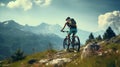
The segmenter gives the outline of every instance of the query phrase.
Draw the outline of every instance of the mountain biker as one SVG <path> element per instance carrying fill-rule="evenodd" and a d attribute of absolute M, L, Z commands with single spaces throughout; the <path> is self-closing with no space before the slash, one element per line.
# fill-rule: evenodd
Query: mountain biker
<path fill-rule="evenodd" d="M 62 28 L 61 32 L 65 32 L 63 31 L 67 24 L 67 26 L 68 26 L 70 30 L 68 34 L 68 38 L 70 43 L 70 35 L 73 34 L 72 37 L 73 37 L 72 41 L 74 44 L 74 37 L 77 32 L 77 27 L 76 22 L 73 18 L 67 17 L 66 19 L 66 23 L 65 23 L 63 28 Z M 69 45 L 70 45 L 70 44 L 69 43 Z"/>

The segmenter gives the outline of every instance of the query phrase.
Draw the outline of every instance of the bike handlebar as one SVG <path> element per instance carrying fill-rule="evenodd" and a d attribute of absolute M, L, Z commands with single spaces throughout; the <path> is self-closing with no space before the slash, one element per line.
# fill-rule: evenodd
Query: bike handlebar
<path fill-rule="evenodd" d="M 68 33 L 70 31 L 60 31 L 63 32 L 67 32 Z"/>

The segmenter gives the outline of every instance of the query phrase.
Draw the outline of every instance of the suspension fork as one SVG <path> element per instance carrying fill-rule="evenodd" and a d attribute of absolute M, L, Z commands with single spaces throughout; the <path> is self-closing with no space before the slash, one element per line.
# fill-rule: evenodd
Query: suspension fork
<path fill-rule="evenodd" d="M 68 52 L 69 50 L 69 48 L 71 40 L 68 39 L 70 39 L 67 35 L 65 39 L 66 40 L 68 40 L 67 47 Z"/>

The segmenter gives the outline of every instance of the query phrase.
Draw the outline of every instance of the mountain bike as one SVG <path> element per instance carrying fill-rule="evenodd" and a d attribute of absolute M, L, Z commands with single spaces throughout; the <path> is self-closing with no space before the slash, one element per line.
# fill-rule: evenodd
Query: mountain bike
<path fill-rule="evenodd" d="M 72 47 L 72 49 L 78 52 L 79 52 L 80 48 L 80 41 L 79 37 L 75 35 L 76 36 L 70 36 L 70 38 L 68 38 L 68 36 L 65 37 L 63 41 L 63 48 L 66 49 L 68 50 L 66 51 L 70 51 L 70 47 Z M 69 31 L 63 31 L 61 32 L 66 32 L 68 35 Z M 69 41 L 69 39 L 70 39 L 70 40 Z"/>

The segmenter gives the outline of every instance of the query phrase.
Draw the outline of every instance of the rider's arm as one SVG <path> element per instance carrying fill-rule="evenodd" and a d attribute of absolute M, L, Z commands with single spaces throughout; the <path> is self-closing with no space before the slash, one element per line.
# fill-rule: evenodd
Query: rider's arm
<path fill-rule="evenodd" d="M 63 31 L 67 24 L 66 22 L 65 24 L 61 31 Z"/>

